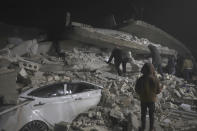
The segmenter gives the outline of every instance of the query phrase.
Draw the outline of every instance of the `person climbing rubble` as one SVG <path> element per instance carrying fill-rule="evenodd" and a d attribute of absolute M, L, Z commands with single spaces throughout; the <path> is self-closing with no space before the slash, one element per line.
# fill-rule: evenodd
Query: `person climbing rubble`
<path fill-rule="evenodd" d="M 121 48 L 117 46 L 118 47 L 116 47 L 113 49 L 109 59 L 107 62 L 108 64 L 111 63 L 111 62 L 114 57 L 114 62 L 117 73 L 118 71 L 118 75 L 122 76 L 120 75 L 122 75 L 120 68 L 121 67 L 119 67 L 122 62 L 122 52 Z"/>
<path fill-rule="evenodd" d="M 127 49 L 125 49 L 122 51 L 123 63 L 125 63 L 124 67 L 125 65 L 125 74 L 126 72 L 126 64 L 129 63 L 131 67 L 131 71 L 132 70 L 134 66 L 136 70 L 136 66 L 138 68 L 137 64 L 136 64 L 135 60 L 132 55 L 131 51 Z M 137 68 L 137 70 L 138 70 L 138 69 Z M 124 71 L 123 70 L 123 72 L 124 72 Z"/>
<path fill-rule="evenodd" d="M 183 62 L 182 69 L 181 70 L 184 78 L 187 82 L 191 82 L 192 74 L 193 67 L 193 63 L 191 59 L 187 56 L 184 60 Z"/>
<path fill-rule="evenodd" d="M 148 47 L 151 53 L 152 61 L 152 65 L 153 63 L 154 67 L 159 74 L 163 76 L 163 75 L 162 64 L 161 66 L 162 62 L 161 57 L 159 51 L 158 50 L 154 45 L 150 44 L 149 43 Z"/>
<path fill-rule="evenodd" d="M 121 77 L 122 73 L 120 69 L 120 64 L 122 64 L 123 73 L 124 77 L 126 73 L 126 64 L 129 62 L 131 65 L 132 67 L 132 65 L 135 61 L 133 57 L 132 56 L 130 51 L 126 49 L 124 49 L 118 46 L 116 46 L 112 51 L 111 55 L 108 61 L 107 62 L 108 64 L 111 63 L 111 62 L 114 57 L 114 62 L 116 70 L 117 70 L 119 76 L 120 75 Z"/>
<path fill-rule="evenodd" d="M 59 41 L 61 39 L 61 35 L 64 33 L 66 33 L 64 37 L 67 37 L 67 35 L 71 27 L 71 14 L 68 12 L 66 12 L 66 16 L 61 15 L 57 14 L 55 14 L 56 19 L 53 18 L 50 23 L 52 23 L 48 25 L 51 27 L 48 27 L 47 32 L 48 39 L 52 41 L 53 43 L 53 47 L 55 52 L 54 52 L 57 56 L 61 58 L 62 56 L 63 58 L 64 54 L 61 50 L 60 48 Z"/>
<path fill-rule="evenodd" d="M 145 129 L 146 122 L 146 118 L 147 108 L 149 109 L 150 127 L 150 131 L 154 131 L 154 115 L 155 107 L 156 95 L 160 93 L 162 88 L 160 87 L 160 83 L 158 79 L 156 78 L 155 71 L 153 64 L 149 63 L 145 63 L 141 70 L 142 75 L 143 74 L 138 80 L 137 78 L 135 89 L 136 93 L 139 94 L 141 103 L 141 126 L 139 129 L 139 131 L 144 131 Z"/>

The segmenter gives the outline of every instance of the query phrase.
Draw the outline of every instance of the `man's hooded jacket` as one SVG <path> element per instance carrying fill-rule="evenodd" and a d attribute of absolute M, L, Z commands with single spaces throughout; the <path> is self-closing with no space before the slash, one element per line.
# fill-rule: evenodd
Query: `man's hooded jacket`
<path fill-rule="evenodd" d="M 154 66 L 150 63 L 145 63 L 141 71 L 143 75 L 144 76 L 142 76 L 137 80 L 135 88 L 136 92 L 139 94 L 140 98 L 141 101 L 144 102 L 155 102 L 156 100 L 156 95 L 160 93 L 161 91 L 160 84 L 159 86 L 159 81 L 156 77 L 155 75 L 155 71 Z"/>

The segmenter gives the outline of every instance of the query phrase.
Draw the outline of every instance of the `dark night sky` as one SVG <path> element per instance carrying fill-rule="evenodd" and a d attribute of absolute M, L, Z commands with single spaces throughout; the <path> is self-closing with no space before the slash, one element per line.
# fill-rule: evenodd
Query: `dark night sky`
<path fill-rule="evenodd" d="M 197 10 L 196 5 L 197 5 L 197 1 L 193 0 L 188 0 L 190 1 L 184 0 L 165 0 L 164 4 L 159 4 L 159 2 L 151 5 L 147 8 L 147 13 L 145 13 L 145 21 L 146 21 L 150 23 L 159 27 L 176 38 L 182 42 L 192 51 L 193 55 L 197 56 L 196 49 L 196 37 L 197 19 L 196 14 Z"/>
<path fill-rule="evenodd" d="M 97 24 L 99 25 L 98 21 L 102 21 L 104 15 L 113 14 L 119 19 L 129 18 L 134 11 L 133 7 L 144 8 L 143 16 L 143 20 L 158 27 L 159 27 L 168 33 L 174 36 L 185 44 L 189 48 L 195 53 L 195 48 L 196 38 L 195 33 L 197 25 L 197 18 L 195 14 L 197 12 L 197 8 L 195 8 L 197 4 L 197 0 L 82 0 L 70 0 L 42 1 L 31 1 L 7 0 L 6 4 L 1 4 L 0 13 L 0 21 L 6 21 L 12 24 L 19 24 L 33 26 L 47 26 L 51 19 L 57 19 L 61 20 L 60 17 L 65 15 L 66 10 L 70 10 L 73 20 L 89 24 Z"/>

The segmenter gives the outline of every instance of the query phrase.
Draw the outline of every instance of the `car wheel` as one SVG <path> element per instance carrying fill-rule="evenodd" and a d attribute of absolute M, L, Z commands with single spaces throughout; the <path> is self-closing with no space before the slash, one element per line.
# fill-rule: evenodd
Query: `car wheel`
<path fill-rule="evenodd" d="M 24 126 L 23 127 L 20 131 L 48 131 L 48 127 L 44 122 L 37 120 L 33 121 L 28 123 Z"/>

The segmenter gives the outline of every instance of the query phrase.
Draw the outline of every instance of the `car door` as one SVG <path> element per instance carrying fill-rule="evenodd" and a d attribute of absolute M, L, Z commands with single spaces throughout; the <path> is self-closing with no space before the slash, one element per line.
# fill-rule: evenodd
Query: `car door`
<path fill-rule="evenodd" d="M 75 114 L 79 114 L 86 111 L 91 108 L 96 106 L 99 102 L 101 97 L 101 90 L 99 89 L 94 89 L 88 88 L 85 86 L 90 86 L 85 84 L 79 83 L 76 84 L 78 85 L 74 88 L 78 88 L 74 90 L 79 90 L 72 93 L 72 97 L 74 100 L 74 104 L 76 108 L 73 110 L 77 113 Z"/>
<path fill-rule="evenodd" d="M 34 112 L 44 119 L 46 121 L 53 125 L 62 121 L 69 122 L 71 122 L 74 118 L 76 115 L 73 109 L 75 107 L 73 103 L 74 103 L 74 99 L 73 99 L 71 94 L 65 94 L 64 91 L 64 87 L 63 83 L 62 85 L 54 85 L 40 89 L 29 94 L 32 95 L 35 100 L 32 104 L 31 106 L 33 111 Z"/>

